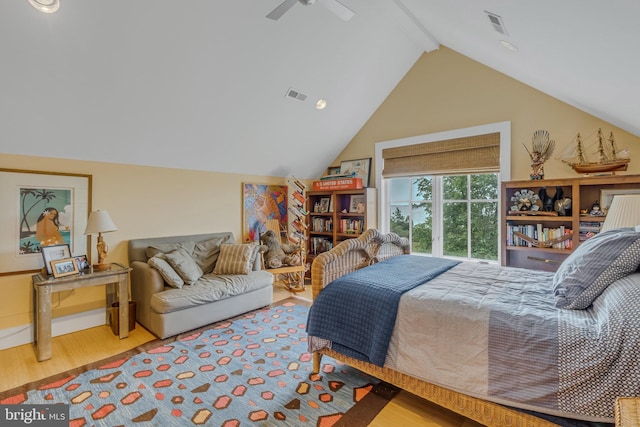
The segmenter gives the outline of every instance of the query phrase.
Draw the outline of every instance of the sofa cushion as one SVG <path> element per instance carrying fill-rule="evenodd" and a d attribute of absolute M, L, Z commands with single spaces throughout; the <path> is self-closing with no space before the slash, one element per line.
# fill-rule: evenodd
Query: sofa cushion
<path fill-rule="evenodd" d="M 195 242 L 191 241 L 186 242 L 172 243 L 159 243 L 148 246 L 146 250 L 146 255 L 148 259 L 154 256 L 159 253 L 163 253 L 166 254 L 174 251 L 178 249 L 185 249 L 190 256 L 193 252 L 195 247 Z"/>
<path fill-rule="evenodd" d="M 224 243 L 233 243 L 233 234 L 219 238 L 215 238 L 198 242 L 196 242 L 192 255 L 196 262 L 198 264 L 205 274 L 211 273 L 213 270 L 220 253 L 220 245 Z"/>
<path fill-rule="evenodd" d="M 191 255 L 186 249 L 181 248 L 164 255 L 167 261 L 180 276 L 186 284 L 191 284 L 196 282 L 203 274 L 203 272 Z"/>
<path fill-rule="evenodd" d="M 160 274 L 168 285 L 175 288 L 181 288 L 184 284 L 184 280 L 180 276 L 166 260 L 165 258 L 165 254 L 159 253 L 148 260 L 148 264 L 152 267 L 159 271 Z"/>
<path fill-rule="evenodd" d="M 220 246 L 220 253 L 214 269 L 216 274 L 248 274 L 252 271 L 253 263 L 258 247 L 254 243 L 246 244 L 235 244 L 225 243 Z"/>
<path fill-rule="evenodd" d="M 220 275 L 210 274 L 204 275 L 192 285 L 185 286 L 180 289 L 169 289 L 153 294 L 150 301 L 151 308 L 158 313 L 167 313 L 221 300 L 273 285 L 273 274 L 263 270 L 253 271 L 246 275 Z"/>

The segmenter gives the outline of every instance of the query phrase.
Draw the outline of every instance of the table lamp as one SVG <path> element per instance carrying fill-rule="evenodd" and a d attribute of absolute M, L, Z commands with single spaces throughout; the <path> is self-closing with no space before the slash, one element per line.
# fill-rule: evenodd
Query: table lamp
<path fill-rule="evenodd" d="M 97 253 L 98 251 L 98 264 L 94 264 L 93 267 L 94 271 L 102 271 L 109 268 L 109 264 L 105 263 L 106 255 L 107 257 L 108 247 L 102 238 L 102 233 L 117 231 L 117 228 L 106 210 L 98 210 L 96 211 L 92 211 L 89 216 L 84 234 L 98 234 Z"/>
<path fill-rule="evenodd" d="M 637 227 L 640 223 L 640 194 L 629 194 L 627 195 L 615 195 L 608 210 L 601 232 L 617 228 L 626 227 Z"/>

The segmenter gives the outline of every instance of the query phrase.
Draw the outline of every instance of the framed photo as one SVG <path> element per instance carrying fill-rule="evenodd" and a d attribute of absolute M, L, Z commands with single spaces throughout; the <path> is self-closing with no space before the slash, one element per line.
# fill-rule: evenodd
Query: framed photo
<path fill-rule="evenodd" d="M 330 166 L 327 170 L 327 171 L 326 175 L 329 176 L 336 175 L 340 175 L 341 171 L 341 166 Z"/>
<path fill-rule="evenodd" d="M 370 178 L 371 158 L 367 158 L 363 159 L 351 160 L 341 162 L 340 171 L 340 175 L 352 174 L 356 177 L 362 178 L 363 187 L 368 187 Z"/>
<path fill-rule="evenodd" d="M 611 205 L 612 200 L 615 195 L 633 194 L 640 194 L 640 189 L 604 189 L 600 191 L 600 207 L 602 211 L 606 214 Z"/>
<path fill-rule="evenodd" d="M 56 278 L 77 274 L 79 274 L 78 266 L 76 265 L 75 258 L 67 258 L 56 260 L 51 262 L 51 267 L 53 275 Z"/>
<path fill-rule="evenodd" d="M 325 213 L 329 212 L 330 198 L 328 197 L 326 198 L 321 198 L 320 201 L 320 211 L 321 213 Z"/>
<path fill-rule="evenodd" d="M 76 253 L 87 253 L 89 235 L 84 235 L 88 216 L 91 210 L 91 193 L 92 179 L 90 175 L 8 169 L 0 169 L 0 206 L 4 206 L 0 211 L 0 253 L 0 275 L 29 273 L 38 271 L 41 267 L 42 247 L 66 244 Z"/>
<path fill-rule="evenodd" d="M 45 267 L 48 275 L 52 275 L 52 270 L 51 263 L 58 260 L 63 259 L 70 258 L 71 254 L 70 249 L 68 244 L 61 244 L 63 245 L 43 246 L 41 252 Z"/>
<path fill-rule="evenodd" d="M 352 213 L 364 213 L 365 211 L 365 196 L 363 195 L 352 195 L 350 201 L 350 207 L 349 212 Z"/>
<path fill-rule="evenodd" d="M 74 258 L 79 271 L 81 272 L 89 268 L 89 263 L 86 255 L 82 255 L 78 256 L 75 256 Z"/>
<path fill-rule="evenodd" d="M 277 219 L 280 223 L 281 230 L 288 230 L 287 202 L 288 200 L 288 185 L 274 185 L 243 183 L 243 215 L 242 242 L 254 242 L 258 240 L 260 234 L 266 231 L 265 222 L 269 219 Z"/>

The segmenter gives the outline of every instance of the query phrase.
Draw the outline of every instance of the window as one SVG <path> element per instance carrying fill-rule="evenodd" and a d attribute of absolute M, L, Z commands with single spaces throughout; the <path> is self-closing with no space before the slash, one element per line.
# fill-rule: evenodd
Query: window
<path fill-rule="evenodd" d="M 498 214 L 500 207 L 499 181 L 511 179 L 510 165 L 511 151 L 511 123 L 506 121 L 379 142 L 375 146 L 376 186 L 379 190 L 378 226 L 382 232 L 392 231 L 411 239 L 412 252 L 465 259 L 499 260 L 499 243 L 501 239 Z"/>
<path fill-rule="evenodd" d="M 411 243 L 412 252 L 458 258 L 497 261 L 499 236 L 498 229 L 498 173 L 480 173 L 459 175 L 399 177 L 385 180 L 388 190 L 388 206 L 389 230 L 409 239 Z"/>

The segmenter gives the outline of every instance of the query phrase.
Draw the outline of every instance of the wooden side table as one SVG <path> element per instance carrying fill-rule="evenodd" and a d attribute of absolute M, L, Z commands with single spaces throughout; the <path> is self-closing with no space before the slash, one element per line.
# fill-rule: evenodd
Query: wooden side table
<path fill-rule="evenodd" d="M 615 406 L 615 427 L 631 427 L 640 425 L 640 397 L 620 397 L 616 399 Z"/>
<path fill-rule="evenodd" d="M 106 301 L 107 307 L 105 324 L 109 323 L 110 306 L 114 302 L 119 301 L 119 335 L 120 339 L 128 337 L 129 325 L 128 301 L 129 297 L 128 286 L 128 274 L 131 268 L 112 262 L 110 269 L 98 272 L 91 271 L 78 275 L 55 278 L 44 276 L 40 273 L 32 276 L 32 280 L 34 295 L 34 311 L 36 356 L 38 361 L 43 361 L 51 358 L 52 353 L 51 342 L 52 328 L 51 293 L 98 285 L 106 285 Z"/>

